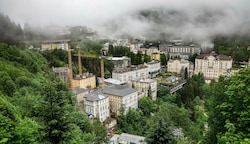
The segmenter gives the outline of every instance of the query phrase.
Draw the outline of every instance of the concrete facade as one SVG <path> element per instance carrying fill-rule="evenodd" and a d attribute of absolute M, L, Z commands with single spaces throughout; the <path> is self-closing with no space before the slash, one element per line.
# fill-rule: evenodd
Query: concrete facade
<path fill-rule="evenodd" d="M 177 60 L 178 59 L 174 60 L 169 60 L 167 66 L 167 71 L 170 72 L 174 72 L 178 74 L 180 74 L 182 70 L 186 69 L 185 68 L 189 69 L 189 62 L 186 60 L 181 59 L 183 60 Z"/>
<path fill-rule="evenodd" d="M 82 75 L 77 75 L 72 81 L 73 88 L 78 88 L 76 87 L 88 89 L 89 88 L 96 88 L 96 79 L 95 75 L 91 74 L 84 74 Z"/>
<path fill-rule="evenodd" d="M 122 110 L 120 109 L 124 109 L 124 114 L 127 114 L 130 108 L 131 109 L 137 109 L 138 107 L 138 92 L 134 89 L 128 86 L 118 85 L 112 85 L 104 87 L 103 92 L 105 94 L 109 97 L 110 107 L 111 112 L 115 113 L 117 115 L 121 115 L 120 111 Z"/>
<path fill-rule="evenodd" d="M 159 73 L 161 69 L 161 66 L 160 61 L 154 60 L 153 61 L 146 63 L 143 64 L 146 65 L 148 68 L 149 76 L 152 78 L 156 77 Z"/>
<path fill-rule="evenodd" d="M 222 76 L 226 75 L 228 69 L 232 68 L 232 64 L 233 60 L 231 57 L 223 55 L 218 55 L 214 52 L 209 53 L 211 54 L 205 54 L 198 56 L 195 60 L 195 74 L 202 73 L 203 73 L 204 76 L 206 80 L 206 82 L 208 82 L 213 79 L 217 80 L 220 76 Z"/>
<path fill-rule="evenodd" d="M 112 73 L 112 77 L 113 79 L 117 79 L 123 82 L 125 82 L 138 79 L 143 79 L 144 77 L 144 79 L 149 77 L 149 70 L 147 66 L 143 65 L 132 65 L 129 67 L 119 69 L 115 69 Z"/>
<path fill-rule="evenodd" d="M 138 93 L 144 93 L 144 96 L 149 97 L 153 100 L 156 100 L 157 96 L 157 81 L 153 79 L 140 79 L 142 80 L 139 80 L 135 81 L 137 80 L 132 81 L 132 85 L 136 90 L 137 88 Z M 151 96 L 149 96 L 149 89 L 151 89 Z"/>
<path fill-rule="evenodd" d="M 109 117 L 109 97 L 108 97 L 104 94 L 99 91 L 94 91 L 96 92 L 91 92 L 84 97 L 84 108 L 86 113 L 91 114 L 95 117 L 99 119 L 102 123 L 103 122 Z"/>

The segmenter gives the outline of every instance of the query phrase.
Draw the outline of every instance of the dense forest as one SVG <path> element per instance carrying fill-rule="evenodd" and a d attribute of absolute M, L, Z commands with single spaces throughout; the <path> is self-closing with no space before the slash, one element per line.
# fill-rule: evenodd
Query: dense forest
<path fill-rule="evenodd" d="M 91 121 L 85 114 L 81 113 L 75 104 L 75 100 L 71 92 L 70 92 L 67 84 L 58 79 L 53 78 L 51 69 L 49 66 L 48 62 L 40 53 L 27 50 L 22 50 L 18 47 L 1 43 L 0 46 L 0 100 L 0 143 L 70 143 L 96 143 L 98 144 L 107 141 L 106 135 L 106 131 L 102 126 L 100 122 L 95 120 Z"/>

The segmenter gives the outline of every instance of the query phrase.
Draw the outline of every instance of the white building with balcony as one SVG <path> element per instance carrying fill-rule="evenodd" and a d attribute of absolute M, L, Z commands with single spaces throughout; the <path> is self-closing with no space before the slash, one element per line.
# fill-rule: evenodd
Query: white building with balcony
<path fill-rule="evenodd" d="M 97 118 L 102 122 L 104 122 L 109 116 L 109 110 L 110 112 L 109 105 L 109 97 L 104 94 L 100 91 L 96 91 L 94 92 L 90 92 L 90 93 L 85 95 L 84 100 L 84 106 L 85 112 Z"/>

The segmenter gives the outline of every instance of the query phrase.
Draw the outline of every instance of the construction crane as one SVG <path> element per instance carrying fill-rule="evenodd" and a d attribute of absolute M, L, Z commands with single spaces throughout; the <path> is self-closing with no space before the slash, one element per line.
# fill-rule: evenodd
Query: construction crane
<path fill-rule="evenodd" d="M 73 55 L 78 57 L 78 74 L 81 75 L 82 75 L 82 68 L 81 57 L 90 58 L 97 58 L 97 56 L 92 54 L 81 54 L 80 48 L 78 46 L 77 50 L 78 48 L 78 54 Z"/>
<path fill-rule="evenodd" d="M 68 43 L 68 58 L 69 70 L 69 74 L 70 88 L 71 92 L 73 89 L 73 79 L 72 64 L 71 49 L 71 43 L 74 42 L 79 42 L 82 40 L 73 41 L 69 40 Z"/>
<path fill-rule="evenodd" d="M 104 59 L 106 55 L 107 51 L 104 49 L 102 49 L 101 52 L 101 57 L 100 55 L 101 63 L 101 72 L 102 86 L 102 90 L 104 87 L 104 83 L 105 85 L 104 78 Z"/>
<path fill-rule="evenodd" d="M 77 45 L 78 51 L 78 69 L 79 75 L 82 75 L 82 69 L 81 58 L 80 49 Z"/>
<path fill-rule="evenodd" d="M 92 54 L 81 54 L 81 52 L 79 47 L 77 47 L 78 51 L 77 55 L 73 55 L 76 56 L 78 56 L 78 67 L 79 75 L 83 74 L 82 73 L 82 70 L 81 57 L 93 58 L 97 58 L 97 56 Z M 105 85 L 104 78 L 104 59 L 106 56 L 107 51 L 104 49 L 102 49 L 101 52 L 101 56 L 99 57 L 101 62 L 100 61 L 101 67 L 101 72 L 102 86 L 102 90 L 104 87 L 104 83 Z M 71 71 L 71 78 L 69 79 L 73 79 L 72 74 L 72 66 L 70 67 Z M 69 61 L 71 63 L 72 63 L 70 59 Z M 68 56 L 71 57 L 71 56 L 72 55 Z"/>

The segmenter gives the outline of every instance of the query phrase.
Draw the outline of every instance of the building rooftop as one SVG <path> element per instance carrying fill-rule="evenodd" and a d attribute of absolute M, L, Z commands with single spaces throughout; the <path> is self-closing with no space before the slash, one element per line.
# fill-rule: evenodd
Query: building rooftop
<path fill-rule="evenodd" d="M 107 98 L 107 96 L 100 91 L 95 91 L 93 92 L 88 93 L 90 94 L 86 94 L 85 99 L 88 101 L 97 101 L 102 100 Z"/>
<path fill-rule="evenodd" d="M 231 60 L 233 59 L 229 56 L 224 55 L 220 55 L 216 54 L 213 50 L 210 54 L 202 54 L 196 57 L 196 59 L 206 59 L 210 56 L 214 56 L 216 60 Z"/>
<path fill-rule="evenodd" d="M 153 60 L 147 63 L 145 64 L 151 65 L 149 64 L 154 64 L 159 63 L 161 62 L 157 60 Z"/>
<path fill-rule="evenodd" d="M 130 58 L 126 56 L 121 56 L 123 57 L 106 57 L 107 60 L 111 60 L 115 61 L 124 60 L 130 59 Z"/>
<path fill-rule="evenodd" d="M 167 78 L 164 80 L 167 82 L 173 82 L 178 80 L 179 78 L 175 76 L 171 76 Z"/>
<path fill-rule="evenodd" d="M 175 59 L 177 60 L 170 59 L 168 62 L 169 63 L 171 63 L 175 61 L 179 61 L 181 63 L 189 63 L 189 61 L 188 60 L 184 60 L 184 59 L 179 60 Z"/>
<path fill-rule="evenodd" d="M 75 75 L 77 76 L 73 79 L 78 80 L 84 79 L 95 76 L 91 73 L 86 72 L 88 73 L 84 73 L 81 75 Z"/>
<path fill-rule="evenodd" d="M 145 139 L 145 137 L 135 135 L 124 133 L 123 133 L 120 135 L 115 134 L 110 140 L 111 144 L 113 143 L 111 142 L 116 142 L 115 144 L 117 143 L 122 144 L 129 144 L 127 143 L 132 144 L 132 143 L 135 144 L 146 144 Z"/>
<path fill-rule="evenodd" d="M 82 88 L 76 88 L 74 89 L 73 90 L 73 94 L 79 95 L 78 94 L 84 93 L 89 90 Z"/>
<path fill-rule="evenodd" d="M 135 80 L 135 81 L 148 83 L 155 82 L 157 80 L 151 79 L 141 79 L 139 80 Z"/>
<path fill-rule="evenodd" d="M 109 86 L 105 86 L 103 90 L 103 93 L 108 94 L 110 94 L 123 97 L 124 96 L 128 95 L 132 93 L 136 92 L 136 89 L 134 89 L 128 86 L 122 85 L 111 85 Z"/>
<path fill-rule="evenodd" d="M 126 82 L 115 79 L 111 78 L 107 78 L 109 79 L 104 79 L 104 82 L 114 84 L 121 85 L 126 83 Z"/>
<path fill-rule="evenodd" d="M 148 67 L 142 64 L 140 65 L 132 65 L 128 67 L 124 68 L 120 68 L 113 70 L 113 73 L 122 73 L 136 70 L 140 69 L 144 69 Z"/>

